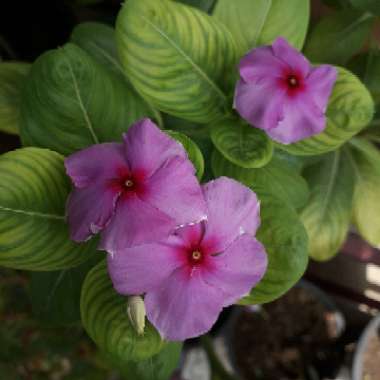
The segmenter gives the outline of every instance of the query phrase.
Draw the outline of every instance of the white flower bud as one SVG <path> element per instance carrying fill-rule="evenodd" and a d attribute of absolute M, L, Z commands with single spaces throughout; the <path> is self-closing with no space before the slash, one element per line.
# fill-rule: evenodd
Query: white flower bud
<path fill-rule="evenodd" d="M 141 296 L 129 296 L 127 303 L 127 313 L 130 321 L 133 327 L 136 331 L 138 335 L 144 334 L 146 313 L 144 301 Z"/>

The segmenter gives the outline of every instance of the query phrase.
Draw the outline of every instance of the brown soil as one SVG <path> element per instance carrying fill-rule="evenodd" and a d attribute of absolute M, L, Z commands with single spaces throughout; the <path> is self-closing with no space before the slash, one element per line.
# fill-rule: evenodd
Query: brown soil
<path fill-rule="evenodd" d="M 377 335 L 372 336 L 369 341 L 366 350 L 364 354 L 363 363 L 363 380 L 376 380 L 380 379 L 380 327 L 377 331 Z"/>
<path fill-rule="evenodd" d="M 323 367 L 326 371 L 326 365 L 330 366 L 334 361 L 331 357 L 333 343 L 337 333 L 333 326 L 335 327 L 334 314 L 328 311 L 309 291 L 302 288 L 294 288 L 284 296 L 274 302 L 263 306 L 263 312 L 243 311 L 238 317 L 232 341 L 236 365 L 244 378 L 248 380 L 293 380 L 320 379 L 318 367 Z"/>

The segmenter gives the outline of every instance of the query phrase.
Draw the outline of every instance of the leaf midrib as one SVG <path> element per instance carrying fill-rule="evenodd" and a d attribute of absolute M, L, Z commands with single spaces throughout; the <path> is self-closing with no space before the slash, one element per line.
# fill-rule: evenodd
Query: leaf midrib
<path fill-rule="evenodd" d="M 181 47 L 173 40 L 161 29 L 155 24 L 150 21 L 149 19 L 142 15 L 139 16 L 158 33 L 178 52 L 193 68 L 198 74 L 213 90 L 223 101 L 224 103 L 227 102 L 227 97 L 219 88 L 209 77 L 191 58 L 191 57 L 187 55 L 185 51 L 181 49 Z"/>
<path fill-rule="evenodd" d="M 75 74 L 69 59 L 65 57 L 72 79 L 73 83 L 74 91 L 78 101 L 79 106 L 81 110 L 87 127 L 95 144 L 99 144 L 100 142 L 96 134 L 95 133 L 94 129 L 88 114 L 83 102 L 80 92 L 77 80 L 75 76 Z"/>
<path fill-rule="evenodd" d="M 17 209 L 6 207 L 0 205 L 0 211 L 10 212 L 18 214 L 20 214 L 32 217 L 36 217 L 46 219 L 60 220 L 62 221 L 66 220 L 64 215 L 60 215 L 44 213 L 28 210 Z"/>

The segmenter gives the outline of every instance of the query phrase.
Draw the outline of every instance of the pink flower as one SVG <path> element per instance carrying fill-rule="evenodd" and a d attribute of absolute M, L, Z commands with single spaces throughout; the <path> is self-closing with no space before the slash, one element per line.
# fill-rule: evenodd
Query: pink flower
<path fill-rule="evenodd" d="M 132 295 L 145 294 L 145 303 L 148 318 L 166 340 L 183 340 L 203 334 L 211 328 L 223 308 L 232 304 L 248 293 L 261 279 L 267 267 L 267 257 L 263 246 L 253 237 L 260 223 L 259 206 L 256 196 L 250 189 L 231 179 L 222 177 L 203 186 L 203 191 L 208 208 L 208 217 L 204 222 L 179 228 L 167 239 L 160 243 L 149 244 L 124 250 L 108 256 L 108 267 L 115 289 L 123 295 Z"/>
<path fill-rule="evenodd" d="M 74 184 L 74 188 L 67 202 L 67 213 L 72 239 L 79 242 L 89 239 L 91 235 L 103 231 L 100 247 L 112 253 L 135 245 L 149 243 L 166 238 L 177 226 L 200 221 L 205 217 L 206 207 L 200 186 L 195 176 L 195 170 L 182 146 L 157 128 L 148 118 L 133 125 L 123 137 L 123 143 L 106 143 L 93 146 L 73 154 L 65 160 L 66 169 Z"/>
<path fill-rule="evenodd" d="M 333 66 L 323 65 L 313 68 L 305 57 L 282 38 L 277 38 L 271 46 L 265 46 L 254 49 L 241 60 L 239 68 L 241 78 L 237 85 L 235 95 L 235 107 L 241 116 L 253 126 L 264 130 L 274 140 L 284 144 L 292 143 L 320 133 L 325 129 L 326 125 L 325 113 L 331 92 L 337 77 L 337 71 Z"/>

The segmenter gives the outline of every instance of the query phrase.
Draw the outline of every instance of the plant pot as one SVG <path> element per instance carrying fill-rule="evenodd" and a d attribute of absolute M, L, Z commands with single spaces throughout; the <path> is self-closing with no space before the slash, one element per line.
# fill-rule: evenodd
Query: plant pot
<path fill-rule="evenodd" d="M 336 344 L 344 329 L 344 318 L 331 299 L 319 289 L 307 282 L 303 281 L 284 296 L 269 304 L 258 307 L 237 307 L 226 325 L 222 336 L 214 341 L 215 349 L 220 359 L 232 376 L 240 380 L 321 380 L 325 378 L 333 379 L 337 376 L 344 358 L 344 352 L 338 348 Z"/>
<path fill-rule="evenodd" d="M 376 380 L 380 379 L 380 315 L 379 315 L 372 319 L 365 329 L 360 339 L 355 352 L 353 363 L 352 380 Z"/>

